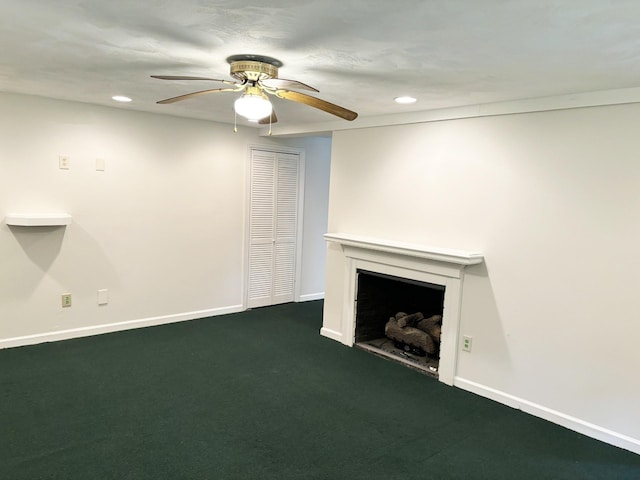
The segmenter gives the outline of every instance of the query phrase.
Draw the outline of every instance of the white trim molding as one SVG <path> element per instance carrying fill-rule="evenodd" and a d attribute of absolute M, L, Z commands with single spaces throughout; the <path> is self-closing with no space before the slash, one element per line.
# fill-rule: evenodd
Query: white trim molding
<path fill-rule="evenodd" d="M 318 300 L 324 299 L 325 293 L 323 292 L 318 292 L 320 293 L 310 294 L 300 295 L 297 301 L 300 302 L 304 302 Z"/>
<path fill-rule="evenodd" d="M 563 413 L 503 392 L 456 376 L 453 383 L 454 386 L 519 410 L 569 429 L 584 435 L 624 449 L 640 454 L 640 439 L 636 439 L 582 420 Z"/>
<path fill-rule="evenodd" d="M 242 305 L 234 305 L 234 306 L 170 315 L 154 317 L 121 322 L 48 332 L 4 339 L 0 339 L 0 349 L 10 348 L 64 340 L 128 330 L 140 328 L 174 323 L 233 313 L 237 313 L 246 310 Z"/>
<path fill-rule="evenodd" d="M 343 340 L 343 336 L 342 333 L 325 327 L 322 327 L 320 332 L 322 336 L 326 337 L 344 344 Z"/>
<path fill-rule="evenodd" d="M 375 116 L 361 116 L 352 122 L 346 122 L 342 120 L 333 120 L 319 123 L 305 124 L 277 125 L 273 127 L 271 132 L 264 127 L 260 132 L 260 136 L 302 136 L 312 134 L 329 134 L 336 131 L 443 121 L 470 118 L 540 112 L 636 103 L 640 103 L 640 87 L 627 88 L 589 92 L 497 102 L 401 113 Z"/>

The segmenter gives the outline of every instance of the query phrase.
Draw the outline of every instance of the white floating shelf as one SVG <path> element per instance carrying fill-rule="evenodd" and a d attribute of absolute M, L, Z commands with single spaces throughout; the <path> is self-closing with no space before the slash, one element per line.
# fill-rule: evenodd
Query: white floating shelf
<path fill-rule="evenodd" d="M 58 213 L 54 214 L 8 214 L 5 219 L 7 225 L 18 226 L 65 226 L 70 224 L 72 220 L 71 215 L 63 213 Z"/>

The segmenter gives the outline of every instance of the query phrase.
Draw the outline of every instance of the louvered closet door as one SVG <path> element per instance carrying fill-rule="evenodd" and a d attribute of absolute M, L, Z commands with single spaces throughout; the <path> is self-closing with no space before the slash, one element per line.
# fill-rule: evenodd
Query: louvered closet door
<path fill-rule="evenodd" d="M 297 240 L 299 165 L 299 155 L 252 150 L 251 157 L 251 167 L 249 247 L 248 304 L 249 308 L 293 301 L 295 288 L 295 267 Z"/>
<path fill-rule="evenodd" d="M 275 243 L 273 281 L 273 303 L 281 303 L 293 301 L 294 297 L 297 223 L 298 189 L 299 155 L 289 154 L 277 154 L 276 173 L 276 199 L 275 230 Z"/>

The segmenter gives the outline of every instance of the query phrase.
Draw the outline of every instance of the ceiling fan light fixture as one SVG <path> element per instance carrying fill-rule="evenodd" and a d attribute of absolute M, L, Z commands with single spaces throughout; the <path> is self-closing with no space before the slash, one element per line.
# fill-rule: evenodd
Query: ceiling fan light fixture
<path fill-rule="evenodd" d="M 242 116 L 251 121 L 258 121 L 271 115 L 272 111 L 272 105 L 265 95 L 256 87 L 248 87 L 245 93 L 234 102 L 234 109 L 237 114 Z"/>

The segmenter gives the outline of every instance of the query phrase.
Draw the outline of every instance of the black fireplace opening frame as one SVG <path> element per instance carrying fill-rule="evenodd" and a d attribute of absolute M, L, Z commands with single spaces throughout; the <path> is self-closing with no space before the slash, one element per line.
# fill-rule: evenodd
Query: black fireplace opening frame
<path fill-rule="evenodd" d="M 385 337 L 384 329 L 387 321 L 401 311 L 410 314 L 421 311 L 426 318 L 435 315 L 443 315 L 445 286 L 366 270 L 357 269 L 357 281 L 355 323 L 355 332 L 354 339 L 356 344 Z"/>

